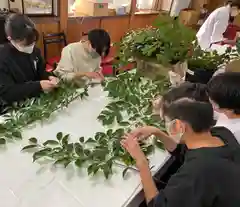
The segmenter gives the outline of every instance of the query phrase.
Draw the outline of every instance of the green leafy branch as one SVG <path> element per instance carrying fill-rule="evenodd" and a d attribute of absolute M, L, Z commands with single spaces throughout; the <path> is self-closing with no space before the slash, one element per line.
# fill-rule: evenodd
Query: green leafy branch
<path fill-rule="evenodd" d="M 110 79 L 105 85 L 103 90 L 108 91 L 108 95 L 113 101 L 107 105 L 105 109 L 101 113 L 98 117 L 98 120 L 102 121 L 103 125 L 112 125 L 116 121 L 121 126 L 131 126 L 135 127 L 143 125 L 153 125 L 159 127 L 163 127 L 162 123 L 155 119 L 155 115 L 153 114 L 151 102 L 155 96 L 161 94 L 169 88 L 167 80 L 154 81 L 140 77 L 136 72 L 130 72 L 119 75 L 117 78 Z M 127 119 L 123 120 L 123 113 Z"/>
<path fill-rule="evenodd" d="M 107 179 L 113 172 L 113 165 L 122 163 L 126 168 L 123 172 L 124 177 L 126 173 L 135 163 L 131 156 L 121 146 L 120 142 L 124 134 L 130 131 L 131 129 L 145 124 L 152 125 L 163 128 L 163 124 L 154 118 L 152 111 L 151 101 L 156 95 L 160 94 L 168 88 L 168 83 L 164 80 L 154 82 L 150 80 L 143 79 L 134 71 L 119 75 L 115 78 L 110 78 L 103 84 L 104 88 L 109 94 L 110 102 L 100 114 L 98 118 L 108 129 L 104 132 L 97 132 L 94 137 L 88 138 L 80 137 L 78 142 L 70 142 L 70 136 L 59 132 L 56 137 L 58 139 L 49 140 L 41 144 L 37 140 L 36 138 L 31 138 L 29 145 L 23 148 L 23 152 L 30 149 L 35 149 L 36 151 L 33 155 L 33 161 L 40 159 L 48 158 L 52 159 L 54 165 L 62 165 L 66 168 L 70 163 L 74 163 L 78 168 L 87 168 L 88 174 L 90 175 L 94 175 L 102 171 Z M 140 143 L 142 149 L 146 156 L 152 154 L 155 148 L 164 149 L 163 144 L 155 138 L 152 143 L 148 141 Z"/>
<path fill-rule="evenodd" d="M 70 142 L 70 135 L 68 134 L 64 135 L 61 131 L 56 135 L 56 139 L 48 140 L 43 143 L 39 143 L 39 141 L 35 138 L 29 138 L 29 145 L 26 146 L 21 150 L 26 152 L 34 150 L 33 159 L 33 163 L 41 159 L 48 159 L 52 160 L 54 165 L 61 165 L 65 167 L 72 163 L 79 168 L 87 168 L 88 175 L 95 175 L 99 172 L 103 172 L 106 179 L 108 179 L 113 173 L 112 167 L 118 163 L 121 162 L 127 166 L 131 166 L 135 164 L 134 160 L 128 154 L 121 146 L 120 142 L 121 138 L 124 134 L 124 129 L 119 129 L 114 132 L 111 128 L 105 133 L 101 132 L 97 132 L 93 138 L 84 139 L 84 137 L 80 137 L 77 142 Z M 152 153 L 154 149 L 153 145 L 144 143 L 141 143 L 141 146 L 146 156 Z"/>
<path fill-rule="evenodd" d="M 188 60 L 188 67 L 190 70 L 203 69 L 212 71 L 216 71 L 220 66 L 228 64 L 230 61 L 231 60 L 237 57 L 238 55 L 235 50 L 230 47 L 226 49 L 225 53 L 221 54 L 220 54 L 216 51 L 203 51 L 196 41 L 196 43 L 193 45 L 193 49 L 191 53 L 191 57 Z"/>
<path fill-rule="evenodd" d="M 73 101 L 78 98 L 83 98 L 88 95 L 88 89 L 87 87 L 80 89 L 75 85 L 65 82 L 61 82 L 58 88 L 54 91 L 50 93 L 44 93 L 39 96 L 41 97 L 29 99 L 21 103 L 16 104 L 10 108 L 8 113 L 3 116 L 4 120 L 0 127 L 0 144 L 5 144 L 7 140 L 22 139 L 21 133 L 23 128 L 37 121 L 41 121 L 46 120 L 50 117 L 53 112 L 59 109 L 66 108 Z"/>
<path fill-rule="evenodd" d="M 150 27 L 131 31 L 124 36 L 119 44 L 119 54 L 120 60 L 124 63 L 128 64 L 130 59 L 137 58 L 147 60 L 161 64 L 167 66 L 174 64 L 178 62 L 184 62 L 189 56 L 189 52 L 191 45 L 195 38 L 195 32 L 191 29 L 185 26 L 177 20 L 173 18 L 166 15 L 160 15 L 156 20 L 153 25 L 155 27 Z"/>

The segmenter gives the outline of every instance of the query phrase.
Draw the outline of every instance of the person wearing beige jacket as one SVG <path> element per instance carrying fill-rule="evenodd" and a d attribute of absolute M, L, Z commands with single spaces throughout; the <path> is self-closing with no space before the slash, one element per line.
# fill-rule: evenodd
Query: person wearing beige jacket
<path fill-rule="evenodd" d="M 84 41 L 83 40 L 79 42 L 72 43 L 68 45 L 63 49 L 60 61 L 54 73 L 62 79 L 68 81 L 82 81 L 88 79 L 94 79 L 103 80 L 104 78 L 101 72 L 101 59 L 109 54 L 110 46 L 111 42 L 109 34 L 105 30 L 99 29 L 95 29 L 90 31 L 87 35 L 88 39 Z"/>

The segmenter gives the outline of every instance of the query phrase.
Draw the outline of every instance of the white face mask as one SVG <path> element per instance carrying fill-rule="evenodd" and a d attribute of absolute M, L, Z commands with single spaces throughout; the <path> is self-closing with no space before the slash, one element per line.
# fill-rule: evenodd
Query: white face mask
<path fill-rule="evenodd" d="M 99 57 L 99 55 L 94 49 L 90 49 L 90 52 L 89 53 L 92 58 L 95 59 Z"/>
<path fill-rule="evenodd" d="M 35 43 L 31 45 L 27 46 L 21 46 L 13 41 L 10 41 L 13 46 L 20 52 L 27 53 L 28 54 L 32 54 L 33 51 L 35 46 Z"/>
<path fill-rule="evenodd" d="M 222 112 L 221 111 L 219 105 L 218 105 L 213 101 L 210 99 L 209 98 L 211 105 L 212 103 L 212 105 L 214 112 L 214 120 L 218 121 L 221 120 L 225 120 L 229 118 Z"/>
<path fill-rule="evenodd" d="M 221 113 L 218 112 L 214 110 L 214 120 L 216 120 L 216 122 L 219 118 L 221 114 Z"/>
<path fill-rule="evenodd" d="M 177 144 L 179 144 L 181 141 L 184 134 L 184 133 L 183 131 L 178 133 L 173 134 L 171 131 L 172 131 L 172 128 L 175 123 L 176 125 L 176 120 L 173 120 L 169 122 L 166 122 L 165 126 L 166 125 L 167 134 L 168 133 L 170 137 L 172 137 Z"/>

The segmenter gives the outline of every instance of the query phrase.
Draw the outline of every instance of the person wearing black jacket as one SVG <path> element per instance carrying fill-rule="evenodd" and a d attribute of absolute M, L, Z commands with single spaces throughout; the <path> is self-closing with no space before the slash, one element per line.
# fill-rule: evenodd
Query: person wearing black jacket
<path fill-rule="evenodd" d="M 240 146 L 231 132 L 227 129 L 223 127 L 211 128 L 213 123 L 213 110 L 211 104 L 202 102 L 198 102 L 187 98 L 182 98 L 172 103 L 164 110 L 163 114 L 165 121 L 168 134 L 174 139 L 175 143 L 184 144 L 186 149 L 184 156 L 184 163 L 174 175 L 170 179 L 165 189 L 158 191 L 152 177 L 147 159 L 142 151 L 136 138 L 130 134 L 126 135 L 122 141 L 123 146 L 135 160 L 140 174 L 147 203 L 151 207 L 207 207 L 225 207 L 227 206 L 236 207 L 240 206 L 240 196 L 239 191 L 240 187 L 239 172 L 240 174 L 239 149 Z M 176 154 L 179 153 L 179 144 L 172 153 Z"/>
<path fill-rule="evenodd" d="M 38 39 L 39 35 L 36 29 L 34 24 L 27 16 L 20 14 L 12 14 L 6 19 L 5 26 L 5 30 L 9 43 L 5 45 L 0 51 L 0 101 L 1 109 L 3 109 L 6 105 L 10 105 L 14 102 L 25 100 L 23 99 L 39 96 L 43 92 L 47 92 L 52 90 L 57 87 L 58 82 L 57 78 L 49 75 L 45 70 L 45 65 L 39 49 L 35 47 L 35 44 Z"/>

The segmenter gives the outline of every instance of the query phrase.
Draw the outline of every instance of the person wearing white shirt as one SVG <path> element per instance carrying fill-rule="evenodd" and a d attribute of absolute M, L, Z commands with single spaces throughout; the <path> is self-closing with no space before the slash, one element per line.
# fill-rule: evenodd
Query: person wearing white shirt
<path fill-rule="evenodd" d="M 212 44 L 221 42 L 225 41 L 223 34 L 226 30 L 229 23 L 230 16 L 234 17 L 238 15 L 240 10 L 240 1 L 238 0 L 234 0 L 230 1 L 227 1 L 226 5 L 222 7 L 218 8 L 212 12 L 201 27 L 196 36 L 199 44 L 203 50 L 207 50 L 210 49 Z"/>
<path fill-rule="evenodd" d="M 101 60 L 109 54 L 111 42 L 111 39 L 109 35 L 105 30 L 101 29 L 94 29 L 89 31 L 87 35 L 87 39 L 78 42 L 72 43 L 68 45 L 62 50 L 61 59 L 54 73 L 62 79 L 68 81 L 73 81 L 79 83 L 83 83 L 90 79 L 97 79 L 102 81 L 104 78 L 101 71 Z"/>
<path fill-rule="evenodd" d="M 212 103 L 214 110 L 220 113 L 220 116 L 217 122 L 216 126 L 223 126 L 229 129 L 235 136 L 238 142 L 240 143 L 240 72 L 227 72 L 216 75 L 212 78 L 208 84 L 207 88 L 207 92 L 211 103 Z"/>

